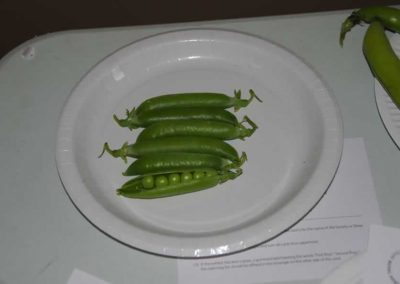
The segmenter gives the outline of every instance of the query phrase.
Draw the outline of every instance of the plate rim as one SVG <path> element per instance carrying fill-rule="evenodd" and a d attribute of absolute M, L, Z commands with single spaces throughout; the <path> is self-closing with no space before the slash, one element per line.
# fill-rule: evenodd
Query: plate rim
<path fill-rule="evenodd" d="M 337 171 L 341 158 L 343 147 L 343 123 L 340 109 L 332 92 L 319 74 L 303 59 L 285 47 L 267 39 L 248 33 L 224 29 L 210 28 L 195 28 L 193 29 L 183 29 L 164 32 L 142 38 L 124 46 L 111 53 L 98 62 L 84 74 L 74 87 L 64 105 L 59 121 L 59 126 L 57 134 L 56 159 L 56 164 L 60 179 L 67 194 L 72 202 L 78 210 L 88 221 L 105 234 L 118 241 L 136 249 L 159 255 L 186 258 L 194 258 L 226 255 L 248 249 L 273 239 L 296 224 L 314 208 L 325 194 Z M 71 126 L 71 110 L 77 107 L 82 99 L 78 97 L 76 91 L 83 82 L 96 74 L 96 70 L 103 65 L 107 65 L 114 57 L 138 44 L 145 44 L 149 40 L 158 40 L 165 37 L 197 33 L 206 34 L 210 32 L 227 35 L 252 38 L 263 43 L 271 44 L 291 57 L 306 68 L 317 80 L 312 84 L 317 84 L 335 115 L 333 118 L 335 126 L 336 140 L 334 144 L 335 149 L 329 149 L 332 151 L 330 165 L 326 166 L 329 172 L 325 174 L 324 188 L 320 190 L 318 195 L 307 201 L 309 205 L 302 215 L 296 217 L 292 215 L 286 222 L 282 222 L 274 232 L 268 232 L 264 235 L 250 238 L 245 242 L 232 243 L 224 250 L 222 246 L 211 248 L 204 248 L 180 249 L 176 247 L 158 247 L 154 244 L 143 242 L 136 237 L 127 238 L 128 232 L 119 233 L 111 232 L 109 227 L 102 221 L 113 216 L 98 204 L 90 204 L 90 209 L 81 206 L 90 200 L 82 198 L 82 195 L 76 196 L 76 192 L 70 188 L 76 187 L 76 177 L 79 177 L 79 173 L 73 166 L 72 152 L 71 148 L 73 141 L 69 135 L 72 131 Z M 78 184 L 80 188 L 85 188 L 85 184 Z"/>
<path fill-rule="evenodd" d="M 394 144 L 400 149 L 400 128 L 398 129 L 393 125 L 393 121 L 389 112 L 391 111 L 388 108 L 390 103 L 394 104 L 392 100 L 385 90 L 380 82 L 374 77 L 374 83 L 375 101 L 378 109 L 379 115 L 382 121 L 385 128 Z M 400 50 L 400 35 L 393 33 L 389 40 L 392 45 L 395 40 Z M 400 109 L 398 109 L 398 112 L 400 116 Z M 400 59 L 400 55 L 398 52 L 397 54 Z M 399 124 L 400 126 L 400 121 Z"/>

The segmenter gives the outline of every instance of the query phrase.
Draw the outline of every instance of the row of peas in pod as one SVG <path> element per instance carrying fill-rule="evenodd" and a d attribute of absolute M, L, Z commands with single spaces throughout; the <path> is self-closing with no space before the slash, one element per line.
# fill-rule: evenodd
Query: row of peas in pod
<path fill-rule="evenodd" d="M 207 189 L 236 178 L 243 173 L 241 167 L 248 158 L 244 152 L 240 154 L 227 140 L 244 139 L 253 134 L 258 127 L 248 116 L 244 116 L 242 120 L 238 119 L 234 112 L 246 106 L 255 99 L 261 102 L 253 90 L 249 90 L 249 99 L 242 99 L 240 90 L 235 92 L 233 97 L 219 93 L 185 93 L 169 94 L 153 97 L 144 101 L 137 107 L 126 113 L 126 118 L 121 119 L 114 115 L 114 120 L 122 127 L 126 127 L 131 130 L 140 129 L 135 142 L 131 144 L 125 142 L 120 149 L 111 149 L 106 141 L 101 156 L 106 152 L 116 158 L 120 158 L 127 163 L 129 157 L 134 159 L 123 174 L 131 178 L 117 189 L 117 194 L 130 198 L 149 199 L 173 196 Z M 228 110 L 233 107 L 233 112 Z"/>

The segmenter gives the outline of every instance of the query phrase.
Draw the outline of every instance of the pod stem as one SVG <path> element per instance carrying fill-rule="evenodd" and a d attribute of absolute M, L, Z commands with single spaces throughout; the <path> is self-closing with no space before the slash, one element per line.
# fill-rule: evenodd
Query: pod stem
<path fill-rule="evenodd" d="M 345 36 L 355 25 L 360 24 L 361 21 L 360 16 L 359 16 L 357 11 L 355 11 L 342 23 L 341 27 L 340 36 L 340 46 L 343 46 L 343 41 L 344 43 Z"/>
<path fill-rule="evenodd" d="M 136 115 L 135 108 L 133 108 L 130 112 L 127 108 L 126 113 L 126 118 L 124 119 L 119 119 L 114 113 L 113 118 L 117 123 L 118 125 L 122 127 L 126 127 L 130 129 L 130 130 L 135 129 L 138 127 L 135 125 L 135 121 Z"/>
<path fill-rule="evenodd" d="M 252 131 L 251 134 L 255 132 L 256 128 L 257 130 L 258 128 L 257 124 L 252 121 L 246 114 L 243 118 L 242 122 L 240 123 L 244 123 L 244 122 L 248 123 L 251 127 L 250 131 L 251 130 Z"/>
<path fill-rule="evenodd" d="M 224 170 L 230 170 L 234 169 L 236 170 L 240 170 L 240 168 L 247 160 L 247 154 L 244 152 L 242 152 L 242 154 L 237 162 L 231 163 L 224 167 Z"/>
<path fill-rule="evenodd" d="M 120 149 L 112 150 L 109 146 L 107 142 L 105 143 L 104 144 L 103 149 L 100 155 L 99 154 L 99 158 L 101 158 L 105 152 L 106 152 L 115 158 L 121 158 L 126 164 L 127 162 L 127 158 L 128 142 L 126 142 L 122 145 Z"/>
<path fill-rule="evenodd" d="M 236 178 L 242 174 L 243 170 L 239 168 L 234 171 L 227 171 L 221 174 L 220 177 L 220 183 L 223 183 Z"/>
<path fill-rule="evenodd" d="M 249 90 L 250 98 L 248 99 L 241 99 L 241 91 L 239 90 L 234 90 L 234 95 L 235 99 L 234 110 L 235 112 L 239 110 L 241 108 L 248 106 L 254 98 L 260 102 L 262 102 L 262 101 L 255 93 L 252 89 Z"/>
<path fill-rule="evenodd" d="M 255 131 L 258 127 L 248 116 L 244 116 L 244 117 L 238 126 L 240 131 L 238 137 L 239 139 L 244 140 L 245 140 L 246 137 L 250 137 Z M 244 124 L 245 123 L 249 124 L 251 128 L 247 128 Z"/>

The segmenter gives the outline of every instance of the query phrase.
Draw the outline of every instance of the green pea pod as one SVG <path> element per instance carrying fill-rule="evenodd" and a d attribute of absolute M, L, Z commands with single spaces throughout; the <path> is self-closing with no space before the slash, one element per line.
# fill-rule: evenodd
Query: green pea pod
<path fill-rule="evenodd" d="M 169 108 L 157 110 L 153 110 L 142 112 L 137 114 L 134 109 L 131 112 L 127 111 L 127 119 L 120 119 L 114 115 L 114 120 L 122 127 L 128 127 L 130 130 L 142 127 L 147 127 L 152 124 L 164 121 L 193 120 L 191 119 L 201 120 L 218 121 L 232 124 L 233 125 L 240 125 L 235 115 L 228 111 L 224 109 L 208 107 L 193 107 L 189 108 Z"/>
<path fill-rule="evenodd" d="M 124 143 L 121 149 L 111 150 L 106 142 L 104 145 L 102 155 L 105 151 L 117 158 L 120 157 L 126 162 L 128 157 L 138 158 L 145 155 L 169 153 L 174 152 L 197 153 L 209 154 L 218 156 L 234 161 L 239 161 L 239 155 L 233 146 L 219 139 L 206 137 L 188 136 L 179 137 L 175 136 L 176 137 L 166 137 L 155 139 L 140 141 L 138 141 L 134 144 Z"/>
<path fill-rule="evenodd" d="M 162 198 L 185 194 L 207 189 L 214 187 L 229 180 L 233 180 L 242 173 L 241 169 L 237 171 L 225 171 L 220 173 L 209 175 L 205 174 L 204 177 L 197 179 L 193 179 L 177 183 L 156 186 L 150 189 L 143 188 L 143 176 L 137 177 L 125 183 L 121 188 L 117 189 L 117 194 L 124 197 L 139 199 L 149 199 Z"/>
<path fill-rule="evenodd" d="M 236 91 L 235 89 L 233 98 L 221 93 L 198 92 L 194 93 L 186 93 L 168 94 L 150 98 L 141 103 L 135 110 L 136 114 L 152 110 L 168 108 L 193 107 L 214 107 L 227 108 L 234 107 L 235 112 L 236 111 L 241 108 L 248 106 L 251 101 L 255 98 L 259 101 L 261 101 L 256 95 L 253 90 L 249 90 L 250 95 L 250 99 L 241 99 L 241 91 Z"/>
<path fill-rule="evenodd" d="M 240 167 L 247 159 L 246 154 L 243 153 L 238 162 L 232 162 L 227 159 L 218 156 L 207 154 L 176 152 L 178 153 L 167 153 L 146 155 L 139 158 L 132 163 L 123 174 L 124 176 L 146 175 L 161 174 L 165 173 L 189 171 L 195 170 L 201 168 L 212 169 L 221 171 L 222 170 L 227 170 Z"/>
<path fill-rule="evenodd" d="M 352 12 L 352 13 L 342 24 L 340 35 L 340 43 L 342 46 L 346 33 L 350 31 L 354 26 L 361 23 L 361 22 L 370 23 L 374 21 L 379 21 L 383 25 L 385 29 L 388 29 L 394 32 L 400 33 L 400 10 L 396 8 L 392 7 L 378 6 L 374 6 L 370 7 L 366 7 Z"/>
<path fill-rule="evenodd" d="M 398 108 L 400 108 L 400 61 L 398 57 L 395 53 L 385 33 L 384 27 L 378 20 L 370 24 L 366 32 L 363 43 L 363 50 L 364 54 L 373 74 L 382 85 Z"/>
<path fill-rule="evenodd" d="M 240 139 L 244 140 L 244 138 L 252 135 L 257 128 L 257 125 L 246 116 L 245 116 L 242 122 L 236 125 L 224 122 L 203 120 L 196 120 L 194 119 L 190 120 L 164 121 L 153 124 L 147 127 L 140 132 L 136 141 L 141 141 L 165 137 L 178 136 L 199 136 L 212 137 L 217 139 L 228 140 Z M 248 123 L 252 128 L 247 128 L 243 123 Z"/>

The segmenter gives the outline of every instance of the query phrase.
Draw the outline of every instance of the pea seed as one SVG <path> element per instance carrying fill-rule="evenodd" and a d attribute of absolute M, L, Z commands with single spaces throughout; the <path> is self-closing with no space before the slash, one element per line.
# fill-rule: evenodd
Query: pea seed
<path fill-rule="evenodd" d="M 206 174 L 206 177 L 210 177 L 214 176 L 218 174 L 216 170 L 207 170 L 205 174 Z"/>
<path fill-rule="evenodd" d="M 146 189 L 150 189 L 154 187 L 154 177 L 151 175 L 143 177 L 142 182 L 143 187 Z"/>
<path fill-rule="evenodd" d="M 193 178 L 192 173 L 188 172 L 184 172 L 183 174 L 182 172 L 181 179 L 182 183 L 188 182 L 192 180 Z"/>
<path fill-rule="evenodd" d="M 155 183 L 156 187 L 159 187 L 168 185 L 168 178 L 166 176 L 162 175 L 155 177 Z"/>
<path fill-rule="evenodd" d="M 193 178 L 196 179 L 200 179 L 204 177 L 205 175 L 206 174 L 202 171 L 195 171 L 193 174 Z"/>
<path fill-rule="evenodd" d="M 171 173 L 173 174 L 169 174 L 168 179 L 170 185 L 179 184 L 181 180 L 181 179 L 180 175 L 177 173 Z"/>

